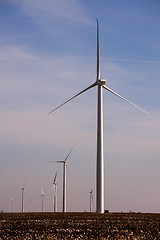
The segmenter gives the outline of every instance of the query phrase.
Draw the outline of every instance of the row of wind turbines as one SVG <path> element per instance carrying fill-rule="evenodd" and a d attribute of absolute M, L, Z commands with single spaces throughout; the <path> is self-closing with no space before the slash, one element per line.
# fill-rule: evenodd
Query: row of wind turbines
<path fill-rule="evenodd" d="M 68 153 L 67 157 L 64 160 L 50 161 L 50 163 L 62 163 L 63 165 L 63 195 L 62 208 L 62 212 L 66 212 L 66 172 L 67 168 L 69 171 L 69 168 L 67 164 L 67 160 L 69 157 L 73 149 Z M 57 170 L 54 177 L 52 184 L 53 184 L 53 188 L 54 192 L 53 197 L 53 212 L 57 212 L 57 184 L 58 186 L 57 177 Z M 44 212 L 44 199 L 45 195 L 42 186 L 41 190 L 41 194 L 39 198 L 40 199 L 41 197 L 41 212 Z M 21 212 L 24 213 L 24 201 L 25 185 L 24 185 L 21 190 L 22 193 L 21 198 L 22 205 Z M 92 188 L 90 192 L 89 191 L 90 197 L 90 198 L 89 205 L 90 203 L 89 211 L 92 212 L 93 193 L 93 192 Z M 12 203 L 12 213 L 13 211 L 13 206 L 15 200 L 17 200 L 13 198 L 11 199 Z M 31 200 L 30 198 L 30 202 L 31 204 Z M 31 209 L 30 210 L 31 212 Z"/>
<path fill-rule="evenodd" d="M 65 159 L 65 160 L 50 161 L 56 163 L 56 162 L 58 163 L 62 163 L 63 165 L 63 197 L 62 212 L 66 212 L 66 172 L 67 168 L 69 171 L 69 168 L 67 164 L 67 160 L 69 157 L 73 149 L 73 147 L 71 151 L 70 151 Z M 54 192 L 53 205 L 54 212 L 57 212 L 57 184 L 56 180 L 57 176 L 57 171 L 53 180 Z M 90 193 L 89 191 L 90 197 L 90 212 L 92 212 L 92 208 L 93 196 L 93 190 L 91 189 Z"/>

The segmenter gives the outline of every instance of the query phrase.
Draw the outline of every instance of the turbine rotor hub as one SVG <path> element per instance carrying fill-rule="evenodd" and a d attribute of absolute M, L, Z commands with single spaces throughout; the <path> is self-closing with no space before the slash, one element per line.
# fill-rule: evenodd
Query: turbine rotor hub
<path fill-rule="evenodd" d="M 105 85 L 106 81 L 105 79 L 101 78 L 97 80 L 96 83 L 97 85 L 101 86 Z"/>

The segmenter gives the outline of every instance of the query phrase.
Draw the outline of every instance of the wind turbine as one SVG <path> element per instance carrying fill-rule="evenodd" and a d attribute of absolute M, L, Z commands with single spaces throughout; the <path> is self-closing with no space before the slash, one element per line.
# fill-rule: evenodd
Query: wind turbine
<path fill-rule="evenodd" d="M 30 209 L 29 207 L 31 213 L 32 211 L 32 200 L 30 196 L 29 203 Z"/>
<path fill-rule="evenodd" d="M 24 197 L 25 185 L 24 185 L 21 190 L 22 192 L 22 214 L 24 211 Z"/>
<path fill-rule="evenodd" d="M 39 198 L 43 199 L 42 200 L 42 213 L 44 209 L 44 197 L 45 195 L 43 191 L 43 186 L 41 189 L 41 194 Z"/>
<path fill-rule="evenodd" d="M 69 171 L 69 169 L 66 162 L 73 149 L 72 147 L 72 149 L 69 153 L 65 159 L 66 160 L 54 161 L 50 161 L 52 162 L 56 162 L 64 164 L 63 165 L 63 207 L 62 211 L 65 212 L 66 212 L 66 167 Z"/>
<path fill-rule="evenodd" d="M 77 97 L 83 93 L 96 86 L 98 87 L 98 95 L 97 116 L 97 163 L 96 184 L 96 211 L 99 213 L 104 213 L 104 161 L 103 157 L 104 153 L 103 148 L 103 103 L 102 92 L 103 88 L 113 94 L 127 102 L 142 111 L 148 114 L 148 113 L 136 105 L 129 101 L 112 90 L 105 85 L 106 81 L 105 79 L 101 78 L 100 77 L 100 72 L 99 51 L 99 27 L 98 18 L 97 21 L 97 73 L 96 80 L 93 84 L 89 86 L 60 105 L 48 113 L 48 115 L 50 114 L 65 104 Z"/>
<path fill-rule="evenodd" d="M 11 198 L 12 208 L 12 214 L 14 211 L 14 202 L 17 200 L 15 198 Z"/>
<path fill-rule="evenodd" d="M 90 212 L 92 212 L 92 208 L 93 196 L 93 190 L 91 189 L 90 193 L 89 191 L 90 197 Z"/>
<path fill-rule="evenodd" d="M 53 180 L 54 196 L 53 199 L 53 208 L 54 212 L 57 212 L 57 184 L 56 180 L 57 176 L 57 171 Z"/>

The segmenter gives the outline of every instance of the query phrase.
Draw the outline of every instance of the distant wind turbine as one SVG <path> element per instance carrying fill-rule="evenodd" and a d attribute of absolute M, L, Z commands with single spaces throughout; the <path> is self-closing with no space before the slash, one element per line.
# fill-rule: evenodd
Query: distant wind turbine
<path fill-rule="evenodd" d="M 22 214 L 24 211 L 24 197 L 25 185 L 24 185 L 21 190 L 22 192 Z"/>
<path fill-rule="evenodd" d="M 63 207 L 62 211 L 65 212 L 66 212 L 66 167 L 69 171 L 69 169 L 66 162 L 73 149 L 72 147 L 72 149 L 69 153 L 65 159 L 66 160 L 54 161 L 50 161 L 56 163 L 57 162 L 58 163 L 62 163 L 63 165 Z"/>
<path fill-rule="evenodd" d="M 53 211 L 56 212 L 57 212 L 57 181 L 56 183 L 57 175 L 57 171 L 53 180 L 54 195 L 53 198 Z"/>
<path fill-rule="evenodd" d="M 42 209 L 41 207 L 42 211 L 41 209 L 42 213 L 44 210 L 44 197 L 45 195 L 43 191 L 43 186 L 41 189 L 41 194 L 39 198 L 41 198 L 42 202 Z"/>
<path fill-rule="evenodd" d="M 92 212 L 92 208 L 93 196 L 93 190 L 91 189 L 90 193 L 89 191 L 90 197 L 90 212 Z"/>
<path fill-rule="evenodd" d="M 29 207 L 31 213 L 32 211 L 32 200 L 30 196 L 29 203 L 29 205 L 30 209 Z"/>
<path fill-rule="evenodd" d="M 103 88 L 108 91 L 127 102 L 142 111 L 148 114 L 148 113 L 136 105 L 129 101 L 112 90 L 105 85 L 106 81 L 105 79 L 100 78 L 100 74 L 99 53 L 99 28 L 98 19 L 97 22 L 97 72 L 96 81 L 91 85 L 69 99 L 48 113 L 48 115 L 50 114 L 62 106 L 75 98 L 83 93 L 96 86 L 98 87 L 98 99 L 97 120 L 97 164 L 96 185 L 96 211 L 99 213 L 104 213 L 104 161 L 103 157 L 104 153 L 103 148 L 103 105 L 102 90 Z"/>
<path fill-rule="evenodd" d="M 12 198 L 11 197 L 12 210 L 13 213 L 14 211 L 14 203 L 16 199 Z"/>

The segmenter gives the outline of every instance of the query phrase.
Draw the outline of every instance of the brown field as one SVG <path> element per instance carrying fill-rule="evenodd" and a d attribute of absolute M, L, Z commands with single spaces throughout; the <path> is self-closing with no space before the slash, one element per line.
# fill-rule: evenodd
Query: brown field
<path fill-rule="evenodd" d="M 106 213 L 104 214 L 90 213 L 26 213 L 0 213 L 0 239 L 27 239 L 72 239 L 124 239 L 149 239 L 147 240 L 155 239 L 153 240 L 160 239 L 160 214 L 127 213 Z"/>

